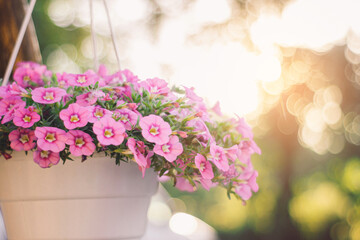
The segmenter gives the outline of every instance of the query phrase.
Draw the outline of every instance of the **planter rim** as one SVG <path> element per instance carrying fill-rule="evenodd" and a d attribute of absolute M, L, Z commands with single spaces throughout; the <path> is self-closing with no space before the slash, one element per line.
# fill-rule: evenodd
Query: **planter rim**
<path fill-rule="evenodd" d="M 122 161 L 119 166 L 115 164 L 115 159 L 111 158 L 102 153 L 90 157 L 85 161 L 81 163 L 81 157 L 73 157 L 74 161 L 68 161 L 64 164 L 60 163 L 50 168 L 44 169 L 40 167 L 33 161 L 31 153 L 26 156 L 24 152 L 16 152 L 12 156 L 12 158 L 7 160 L 0 158 L 0 201 L 32 201 L 78 199 L 110 198 L 151 196 L 156 192 L 158 184 L 157 177 L 157 173 L 151 169 L 147 169 L 144 179 L 136 163 L 132 161 L 128 163 Z"/>

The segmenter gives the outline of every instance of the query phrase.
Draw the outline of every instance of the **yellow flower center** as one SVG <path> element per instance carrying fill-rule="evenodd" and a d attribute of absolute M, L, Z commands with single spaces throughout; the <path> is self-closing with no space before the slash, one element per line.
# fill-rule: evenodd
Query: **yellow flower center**
<path fill-rule="evenodd" d="M 56 140 L 55 135 L 54 133 L 47 133 L 46 137 L 45 138 L 47 141 L 51 143 L 52 142 Z"/>
<path fill-rule="evenodd" d="M 105 137 L 109 138 L 113 136 L 114 135 L 113 130 L 114 129 L 109 128 L 107 129 L 105 129 L 104 134 Z"/>
<path fill-rule="evenodd" d="M 41 151 L 40 155 L 42 159 L 43 158 L 48 158 L 49 156 L 49 152 L 47 151 Z"/>
<path fill-rule="evenodd" d="M 158 128 L 159 130 L 159 127 L 153 126 L 152 126 L 149 131 L 151 135 L 152 134 L 154 136 L 158 135 L 159 133 Z"/>
<path fill-rule="evenodd" d="M 29 142 L 29 138 L 28 134 L 21 134 L 21 137 L 19 139 L 20 142 L 24 144 L 28 142 Z"/>
<path fill-rule="evenodd" d="M 165 153 L 169 153 L 170 152 L 169 147 L 170 149 L 170 146 L 166 144 L 162 145 L 162 151 Z"/>
<path fill-rule="evenodd" d="M 76 122 L 80 121 L 80 120 L 77 114 L 73 114 L 75 115 L 71 115 L 70 120 L 70 122 Z"/>
<path fill-rule="evenodd" d="M 96 109 L 95 113 L 94 114 L 95 117 L 100 117 L 100 118 L 104 116 L 104 114 L 102 110 L 100 109 Z"/>
<path fill-rule="evenodd" d="M 126 115 L 124 115 L 120 114 L 120 120 L 125 123 L 126 122 L 130 121 L 129 120 L 128 116 Z"/>
<path fill-rule="evenodd" d="M 200 165 L 200 166 L 199 170 L 202 171 L 204 171 L 205 167 L 205 163 L 203 161 Z"/>
<path fill-rule="evenodd" d="M 76 138 L 75 141 L 75 145 L 79 147 L 82 147 L 85 143 L 83 139 L 83 137 L 78 137 L 80 138 Z"/>
<path fill-rule="evenodd" d="M 28 123 L 29 122 L 31 121 L 31 116 L 25 115 L 23 119 L 23 121 Z"/>
<path fill-rule="evenodd" d="M 28 76 L 24 76 L 23 78 L 23 82 L 24 80 L 26 82 L 31 80 L 32 79 Z"/>
<path fill-rule="evenodd" d="M 46 101 L 54 100 L 54 93 L 52 92 L 46 92 L 46 93 L 43 97 L 43 99 L 48 100 Z"/>
<path fill-rule="evenodd" d="M 85 76 L 80 76 L 77 78 L 77 82 L 80 83 L 86 83 L 87 81 Z"/>

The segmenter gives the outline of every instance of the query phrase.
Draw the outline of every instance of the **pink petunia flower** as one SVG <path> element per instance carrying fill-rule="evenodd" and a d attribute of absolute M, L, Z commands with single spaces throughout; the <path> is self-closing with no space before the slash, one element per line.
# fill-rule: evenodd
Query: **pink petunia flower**
<path fill-rule="evenodd" d="M 140 89 L 140 85 L 138 76 L 134 75 L 130 70 L 126 69 L 125 69 L 118 74 L 125 77 L 124 78 L 124 79 L 133 86 L 134 90 L 137 91 Z"/>
<path fill-rule="evenodd" d="M 236 130 L 241 134 L 243 138 L 247 138 L 252 140 L 253 138 L 253 134 L 250 126 L 246 123 L 244 118 L 239 118 L 241 117 L 237 116 L 238 120 L 232 119 L 232 122 L 236 124 Z"/>
<path fill-rule="evenodd" d="M 126 104 L 129 109 L 135 112 L 139 115 L 142 115 L 137 111 L 138 105 L 139 104 L 133 103 L 128 103 Z"/>
<path fill-rule="evenodd" d="M 113 100 L 113 99 L 109 93 L 108 93 L 103 97 L 100 99 L 103 101 L 109 101 Z"/>
<path fill-rule="evenodd" d="M 214 142 L 213 136 L 211 134 L 205 122 L 200 118 L 196 118 L 187 122 L 187 126 L 192 127 L 194 127 L 194 130 L 198 132 L 197 136 L 200 137 L 206 142 L 209 140 L 211 141 L 209 142 Z"/>
<path fill-rule="evenodd" d="M 138 118 L 138 115 L 134 112 L 128 109 L 118 109 L 114 111 L 114 117 L 120 121 L 124 124 L 126 130 L 131 130 L 133 126 L 135 126 L 137 122 Z"/>
<path fill-rule="evenodd" d="M 15 111 L 13 121 L 14 125 L 25 128 L 29 128 L 29 127 L 33 126 L 34 123 L 39 121 L 40 120 L 40 116 L 39 114 L 35 112 L 33 108 L 30 107 L 26 109 L 24 108 L 19 108 Z"/>
<path fill-rule="evenodd" d="M 87 93 L 83 94 L 82 94 L 76 97 L 76 103 L 80 105 L 81 106 L 90 106 L 97 102 L 97 97 L 90 92 Z"/>
<path fill-rule="evenodd" d="M 125 76 L 126 81 L 130 83 L 138 83 L 139 81 L 139 80 L 138 76 L 134 75 L 130 70 L 126 69 L 125 69 L 121 71 L 121 73 L 124 77 Z"/>
<path fill-rule="evenodd" d="M 70 146 L 69 149 L 71 153 L 75 156 L 79 156 L 83 155 L 90 156 L 94 152 L 96 147 L 91 136 L 88 134 L 82 131 L 78 130 L 71 130 L 66 134 L 67 138 L 66 143 Z"/>
<path fill-rule="evenodd" d="M 139 166 L 139 170 L 142 172 L 142 176 L 144 179 L 145 173 L 147 168 L 150 168 L 151 162 L 151 158 L 154 154 L 154 152 L 153 151 L 149 151 L 146 157 L 146 159 L 147 165 L 145 167 L 141 166 Z"/>
<path fill-rule="evenodd" d="M 3 116 L 5 116 L 4 117 L 1 122 L 3 124 L 10 121 L 14 118 L 14 113 L 17 109 L 22 108 L 23 108 L 27 105 L 26 104 L 20 97 L 15 96 L 11 96 L 7 98 L 6 98 L 1 101 L 0 102 L 0 117 Z"/>
<path fill-rule="evenodd" d="M 60 74 L 62 73 L 56 73 L 57 80 L 59 88 L 60 87 L 66 87 L 68 86 L 68 82 L 69 76 L 70 74 L 63 72 L 65 73 Z"/>
<path fill-rule="evenodd" d="M 248 140 L 250 141 L 242 141 L 238 146 L 240 150 L 238 154 L 238 159 L 242 162 L 246 164 L 248 164 L 250 160 L 251 155 L 255 153 L 260 154 L 261 154 L 261 150 L 253 140 Z"/>
<path fill-rule="evenodd" d="M 251 189 L 249 185 L 245 184 L 239 184 L 235 189 L 235 193 L 239 195 L 243 200 L 249 200 L 252 195 Z"/>
<path fill-rule="evenodd" d="M 34 85 L 43 86 L 44 84 L 43 80 L 41 78 L 41 74 L 37 71 L 31 68 L 21 67 L 20 67 L 15 70 L 13 77 L 15 81 L 19 86 L 24 87 L 24 88 L 31 87 Z"/>
<path fill-rule="evenodd" d="M 241 151 L 238 145 L 233 145 L 232 147 L 224 149 L 227 157 L 234 162 L 235 160 L 236 162 L 236 158 L 237 160 L 240 153 L 241 155 Z"/>
<path fill-rule="evenodd" d="M 32 89 L 31 95 L 32 93 L 32 98 L 35 102 L 45 104 L 50 104 L 58 102 L 60 102 L 62 97 L 66 95 L 67 95 L 66 91 L 63 89 L 55 87 L 47 88 L 40 87 L 33 90 Z"/>
<path fill-rule="evenodd" d="M 170 138 L 169 142 L 161 145 L 162 144 L 156 144 L 154 147 L 153 151 L 157 154 L 164 157 L 164 158 L 170 162 L 172 162 L 176 160 L 179 155 L 183 152 L 183 147 L 181 143 L 179 142 L 179 138 L 176 136 L 170 136 Z"/>
<path fill-rule="evenodd" d="M 18 62 L 16 65 L 17 68 L 22 68 L 20 67 L 26 68 L 30 68 L 32 69 L 37 68 L 43 66 L 35 62 L 28 61 L 24 61 L 22 62 Z M 45 67 L 46 69 L 46 66 Z"/>
<path fill-rule="evenodd" d="M 198 153 L 195 158 L 195 164 L 198 169 L 199 169 L 201 176 L 205 179 L 211 179 L 215 176 L 214 175 L 211 163 L 209 161 L 208 162 L 204 156 Z"/>
<path fill-rule="evenodd" d="M 241 171 L 240 175 L 238 174 L 237 178 L 240 180 L 244 180 L 248 181 L 254 174 L 254 168 L 250 160 L 249 163 L 245 165 L 241 166 L 242 171 Z M 256 180 L 256 175 L 255 178 Z"/>
<path fill-rule="evenodd" d="M 13 150 L 18 151 L 23 151 L 21 150 L 28 151 L 34 148 L 35 147 L 35 143 L 34 141 L 36 138 L 34 132 L 34 131 L 27 129 L 22 129 L 21 128 L 11 131 L 8 137 L 10 142 L 11 142 L 10 146 Z"/>
<path fill-rule="evenodd" d="M 188 88 L 184 86 L 183 86 L 185 90 L 186 97 L 195 102 L 202 102 L 203 100 L 202 98 L 195 94 L 194 89 L 194 87 Z"/>
<path fill-rule="evenodd" d="M 54 127 L 36 127 L 35 132 L 35 136 L 38 138 L 37 143 L 38 147 L 39 147 L 44 150 L 48 151 L 49 150 L 56 153 L 62 151 L 65 147 L 66 137 L 66 133 L 64 130 Z"/>
<path fill-rule="evenodd" d="M 122 123 L 120 122 L 115 121 L 113 118 L 109 117 L 105 117 L 98 120 L 100 121 L 95 122 L 93 126 L 93 130 L 94 132 L 97 136 L 98 141 L 103 145 L 119 145 L 123 142 L 125 135 L 125 129 Z"/>
<path fill-rule="evenodd" d="M 12 95 L 10 92 L 9 94 L 9 89 L 8 85 L 6 86 L 0 86 L 0 100 L 4 98 L 5 96 L 5 98 L 10 96 L 10 94 Z"/>
<path fill-rule="evenodd" d="M 18 68 L 27 68 L 31 69 L 41 75 L 41 76 L 49 78 L 52 74 L 51 71 L 47 70 L 47 67 L 44 65 L 39 64 L 34 62 L 26 61 L 24 62 L 19 62 L 17 65 Z"/>
<path fill-rule="evenodd" d="M 167 82 L 161 79 L 155 78 L 151 79 L 147 79 L 146 81 L 141 82 L 141 86 L 149 92 L 149 93 L 154 94 L 166 95 L 168 94 L 170 90 L 167 85 L 168 85 Z"/>
<path fill-rule="evenodd" d="M 214 111 L 218 116 L 220 116 L 224 115 L 222 114 L 219 101 L 217 101 L 215 105 L 211 108 L 213 112 Z"/>
<path fill-rule="evenodd" d="M 14 96 L 27 96 L 28 94 L 28 92 L 23 88 L 19 85 L 16 83 L 14 82 L 6 87 L 8 87 L 8 92 Z"/>
<path fill-rule="evenodd" d="M 229 168 L 227 171 L 223 171 L 222 174 L 225 178 L 223 184 L 226 185 L 230 183 L 231 179 L 236 178 L 240 179 L 239 177 L 239 173 L 235 165 L 236 164 L 231 164 L 230 163 Z"/>
<path fill-rule="evenodd" d="M 142 135 L 147 141 L 162 145 L 168 142 L 169 142 L 169 136 L 172 132 L 172 131 L 169 124 L 163 120 L 160 116 L 153 115 L 149 115 L 149 116 L 144 117 L 140 120 L 139 124 L 142 129 Z"/>
<path fill-rule="evenodd" d="M 193 192 L 197 189 L 193 185 L 192 186 L 188 180 L 182 177 L 178 177 L 176 183 L 175 187 L 182 191 Z"/>
<path fill-rule="evenodd" d="M 33 158 L 35 163 L 37 163 L 40 167 L 44 168 L 48 168 L 59 163 L 60 159 L 60 156 L 58 152 L 54 152 L 40 149 L 39 147 L 33 154 Z"/>
<path fill-rule="evenodd" d="M 216 183 L 213 182 L 209 179 L 202 178 L 199 180 L 203 188 L 207 190 L 207 191 L 211 190 L 209 189 L 218 185 L 217 181 Z"/>
<path fill-rule="evenodd" d="M 127 145 L 129 149 L 132 153 L 137 164 L 141 167 L 145 167 L 148 165 L 147 160 L 145 156 L 146 151 L 144 142 L 135 140 L 134 138 L 128 138 Z"/>
<path fill-rule="evenodd" d="M 88 122 L 90 116 L 90 112 L 87 107 L 82 107 L 76 103 L 72 103 L 74 104 L 70 104 L 68 108 L 61 111 L 59 115 L 60 119 L 63 120 L 64 124 L 67 129 L 73 129 L 79 127 L 84 127 Z"/>
<path fill-rule="evenodd" d="M 250 178 L 248 180 L 248 184 L 253 192 L 257 192 L 259 189 L 259 187 L 256 181 L 256 179 L 258 176 L 258 172 L 256 171 L 254 171 Z"/>
<path fill-rule="evenodd" d="M 109 110 L 103 108 L 99 106 L 91 106 L 87 107 L 90 113 L 89 122 L 94 123 L 100 119 L 104 117 L 112 117 L 113 113 Z"/>
<path fill-rule="evenodd" d="M 214 142 L 210 144 L 210 154 L 208 157 L 209 160 L 213 162 L 216 166 L 218 168 L 221 170 L 226 171 L 229 169 L 229 166 L 227 158 L 225 152 L 223 148 L 219 146 L 217 146 L 215 142 Z"/>
<path fill-rule="evenodd" d="M 117 85 L 123 82 L 123 78 L 122 73 L 121 71 L 115 73 L 109 76 L 106 68 L 104 65 L 100 65 L 99 67 L 98 74 L 101 78 L 101 82 L 100 80 L 99 85 L 101 88 L 102 86 Z"/>
<path fill-rule="evenodd" d="M 63 95 L 62 102 L 65 106 L 69 100 L 70 101 L 73 97 L 73 95 L 71 94 L 66 94 L 64 97 Z"/>
<path fill-rule="evenodd" d="M 68 84 L 71 86 L 77 86 L 84 87 L 95 84 L 99 79 L 99 77 L 97 74 L 90 70 L 89 70 L 83 74 L 71 74 L 68 79 Z"/>

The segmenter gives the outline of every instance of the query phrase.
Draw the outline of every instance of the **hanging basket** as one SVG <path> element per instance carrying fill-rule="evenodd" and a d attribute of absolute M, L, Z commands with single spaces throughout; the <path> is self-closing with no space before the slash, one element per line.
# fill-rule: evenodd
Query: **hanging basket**
<path fill-rule="evenodd" d="M 39 168 L 32 160 L 32 154 L 26 156 L 24 152 L 13 153 L 11 161 L 0 158 L 0 203 L 9 240 L 15 239 L 19 240 L 80 239 L 140 239 L 146 228 L 146 215 L 151 196 L 156 192 L 158 184 L 155 172 L 148 170 L 143 180 L 136 164 L 123 163 L 119 166 L 114 166 L 114 160 L 98 153 L 81 164 L 81 159 L 77 158 L 62 165 L 48 169 Z"/>
<path fill-rule="evenodd" d="M 82 74 L 61 73 L 53 74 L 43 65 L 27 62 L 19 64 L 14 73 L 14 82 L 8 84 L 9 76 L 35 2 L 32 0 L 23 24 L 0 89 L 0 143 L 0 155 L 9 159 L 0 158 L 0 204 L 9 240 L 102 239 L 139 239 L 144 234 L 148 204 L 158 185 L 156 175 L 170 177 L 177 188 L 193 192 L 199 185 L 208 190 L 212 187 L 221 186 L 227 189 L 227 194 L 246 201 L 259 189 L 256 180 L 258 174 L 251 164 L 250 155 L 261 152 L 254 140 L 252 131 L 242 118 L 223 118 L 218 105 L 208 110 L 202 98 L 196 95 L 192 88 L 169 88 L 165 80 L 154 78 L 141 80 L 129 70 L 120 70 L 113 74 L 108 74 L 104 66 L 99 67 L 98 72 L 89 70 Z M 61 158 L 65 164 L 58 164 Z M 24 151 L 30 152 L 27 157 Z M 111 155 L 112 159 L 104 154 Z"/>

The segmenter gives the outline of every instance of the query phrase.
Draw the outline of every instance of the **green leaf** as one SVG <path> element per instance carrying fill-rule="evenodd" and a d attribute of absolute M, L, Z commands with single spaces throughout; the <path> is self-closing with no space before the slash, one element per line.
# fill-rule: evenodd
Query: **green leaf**
<path fill-rule="evenodd" d="M 164 175 L 164 173 L 169 169 L 164 168 L 160 171 L 159 175 L 160 177 Z"/>

